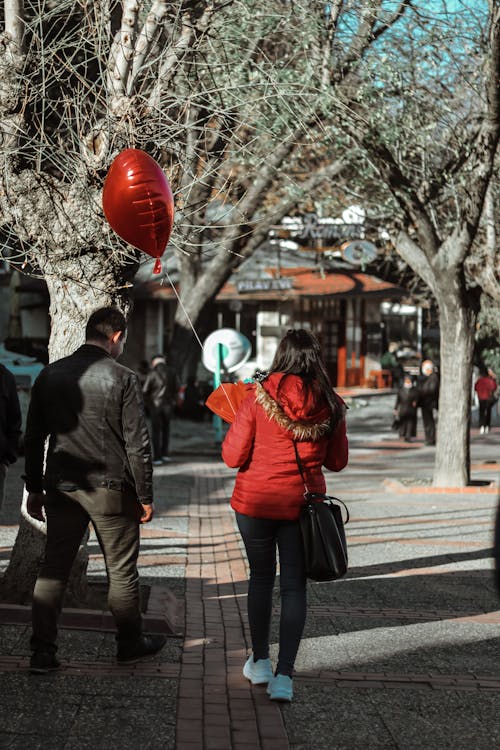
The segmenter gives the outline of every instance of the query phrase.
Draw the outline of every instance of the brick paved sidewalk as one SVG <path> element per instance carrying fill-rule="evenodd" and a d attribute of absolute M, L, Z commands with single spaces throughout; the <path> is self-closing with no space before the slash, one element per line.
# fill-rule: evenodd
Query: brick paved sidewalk
<path fill-rule="evenodd" d="M 197 464 L 196 481 L 189 509 L 189 538 L 186 574 L 186 629 L 180 677 L 177 726 L 177 747 L 181 750 L 244 750 L 250 748 L 261 748 L 265 750 L 287 750 L 288 742 L 278 706 L 269 701 L 264 686 L 253 687 L 242 677 L 242 668 L 247 656 L 249 641 L 245 610 L 245 596 L 247 574 L 240 543 L 228 505 L 229 497 L 220 480 L 220 468 L 213 464 Z"/>
<path fill-rule="evenodd" d="M 486 748 L 500 747 L 500 728 L 498 723 L 500 619 L 499 602 L 492 586 L 490 553 L 492 520 L 497 498 L 492 494 L 407 493 L 383 485 L 384 478 L 426 474 L 432 462 L 432 451 L 399 444 L 390 437 L 383 453 L 376 444 L 359 443 L 346 474 L 328 476 L 329 488 L 347 500 L 353 517 L 349 525 L 350 571 L 342 582 L 310 586 L 308 620 L 297 664 L 294 703 L 281 708 L 269 701 L 263 687 L 251 687 L 241 674 L 249 645 L 245 598 L 247 575 L 242 549 L 228 502 L 234 475 L 215 458 L 185 458 L 157 470 L 159 497 L 154 523 L 144 531 L 140 562 L 141 576 L 152 586 L 146 619 L 150 630 L 167 630 L 165 615 L 173 606 L 166 592 L 174 590 L 184 611 L 164 652 L 150 663 L 119 668 L 113 661 L 114 644 L 109 617 L 99 612 L 66 612 L 61 635 L 62 671 L 41 680 L 28 674 L 26 610 L 3 609 L 0 712 L 0 747 L 36 749 L 153 750 L 259 750 L 263 748 L 302 750 L 408 750 Z M 476 476 L 495 480 L 500 434 L 473 445 Z M 91 546 L 93 575 L 103 572 L 102 561 L 94 542 Z M 41 684 L 55 711 L 47 712 L 40 703 Z M 272 631 L 272 657 L 276 657 L 277 616 Z"/>

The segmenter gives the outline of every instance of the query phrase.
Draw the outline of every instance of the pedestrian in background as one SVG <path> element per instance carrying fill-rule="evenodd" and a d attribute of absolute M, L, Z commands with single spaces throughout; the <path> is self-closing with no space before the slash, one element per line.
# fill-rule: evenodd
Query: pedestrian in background
<path fill-rule="evenodd" d="M 17 461 L 19 450 L 19 444 L 21 433 L 21 410 L 14 376 L 5 366 L 0 364 L 0 509 L 2 508 L 5 490 L 5 483 L 8 467 Z"/>
<path fill-rule="evenodd" d="M 392 341 L 389 345 L 388 350 L 382 355 L 380 363 L 382 369 L 389 370 L 391 373 L 391 387 L 395 389 L 400 388 L 402 384 L 404 376 L 404 371 L 402 366 L 397 357 L 398 344 Z"/>
<path fill-rule="evenodd" d="M 187 382 L 185 390 L 182 411 L 182 415 L 189 419 L 196 421 L 202 421 L 206 410 L 203 397 L 198 383 L 195 376 L 193 375 L 187 377 Z"/>
<path fill-rule="evenodd" d="M 477 394 L 479 403 L 479 421 L 480 433 L 484 434 L 489 432 L 491 424 L 491 416 L 492 408 L 496 401 L 497 393 L 497 380 L 490 376 L 486 367 L 482 366 L 479 370 L 479 377 L 475 383 L 474 388 Z"/>
<path fill-rule="evenodd" d="M 269 373 L 266 378 L 257 383 L 240 405 L 222 446 L 222 457 L 227 466 L 239 468 L 231 502 L 245 547 L 250 569 L 247 605 L 253 651 L 243 668 L 243 674 L 253 684 L 267 684 L 271 700 L 291 701 L 293 695 L 292 674 L 306 618 L 306 579 L 303 543 L 298 519 L 304 500 L 304 485 L 298 468 L 294 446 L 295 442 L 305 471 L 309 492 L 325 492 L 326 486 L 322 466 L 337 472 L 347 464 L 348 454 L 344 405 L 331 386 L 316 338 L 307 329 L 289 330 L 279 344 Z M 276 572 L 276 547 L 279 551 L 281 606 L 278 660 L 274 676 L 269 655 L 269 644 L 273 590 Z"/>
<path fill-rule="evenodd" d="M 436 439 L 436 428 L 434 412 L 438 407 L 439 393 L 439 378 L 435 370 L 434 363 L 428 359 L 423 361 L 421 369 L 422 373 L 417 383 L 418 399 L 418 405 L 421 409 L 426 445 L 435 445 Z"/>
<path fill-rule="evenodd" d="M 108 602 L 117 627 L 117 658 L 119 662 L 133 662 L 157 652 L 165 643 L 163 636 L 145 636 L 142 631 L 137 564 L 139 549 L 139 524 L 149 522 L 153 516 L 152 477 L 150 443 L 144 415 L 142 396 L 137 374 L 114 361 L 122 352 L 126 337 L 126 320 L 118 308 L 104 307 L 90 315 L 86 328 L 86 343 L 69 356 L 49 364 L 38 376 L 32 390 L 25 435 L 25 477 L 28 494 L 27 511 L 34 518 L 43 522 L 45 509 L 47 530 L 45 554 L 34 590 L 32 607 L 31 672 L 43 674 L 60 667 L 57 657 L 57 624 L 71 567 L 88 526 L 91 521 L 104 556 L 109 584 Z M 47 436 L 49 440 L 44 473 L 44 449 Z"/>
<path fill-rule="evenodd" d="M 399 436 L 407 442 L 410 442 L 412 437 L 416 436 L 417 406 L 418 394 L 417 390 L 414 386 L 413 381 L 410 375 L 405 374 L 402 387 L 398 390 L 394 409 L 394 413 L 398 421 Z"/>
<path fill-rule="evenodd" d="M 174 369 L 168 365 L 164 355 L 155 355 L 151 362 L 151 370 L 147 376 L 143 386 L 145 401 L 151 421 L 151 426 L 153 449 L 153 465 L 159 465 L 170 460 L 169 453 L 170 423 L 177 397 L 178 381 Z"/>
<path fill-rule="evenodd" d="M 149 361 L 143 359 L 139 363 L 136 369 L 137 376 L 138 376 L 141 387 L 143 387 L 148 375 L 150 371 Z"/>

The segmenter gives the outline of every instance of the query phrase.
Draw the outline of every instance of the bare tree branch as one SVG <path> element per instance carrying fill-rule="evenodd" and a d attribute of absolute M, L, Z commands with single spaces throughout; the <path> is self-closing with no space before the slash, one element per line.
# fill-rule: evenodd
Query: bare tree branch
<path fill-rule="evenodd" d="M 427 256 L 407 232 L 401 231 L 391 239 L 398 252 L 405 261 L 414 271 L 417 275 L 421 277 L 434 294 L 436 293 L 435 275 L 430 262 Z"/>
<path fill-rule="evenodd" d="M 418 240 L 418 244 L 429 262 L 433 259 L 439 248 L 440 241 L 433 223 L 412 182 L 402 171 L 388 147 L 380 141 L 377 134 L 368 132 L 363 121 L 352 121 L 347 126 L 355 139 L 369 154 L 373 164 L 393 194 L 407 218 L 409 223 L 414 227 Z"/>
<path fill-rule="evenodd" d="M 176 42 L 166 55 L 160 69 L 157 82 L 152 91 L 149 98 L 149 106 L 153 109 L 158 109 L 162 93 L 167 89 L 180 64 L 190 49 L 195 38 L 200 36 L 205 33 L 209 27 L 215 11 L 215 5 L 209 4 L 198 20 L 194 24 L 191 17 L 188 13 L 184 13 L 181 20 L 181 31 Z"/>
<path fill-rule="evenodd" d="M 411 0 L 401 0 L 399 5 L 392 15 L 389 20 L 381 24 L 373 30 L 373 39 L 376 40 L 397 23 L 402 17 L 409 7 L 413 7 Z"/>
<path fill-rule="evenodd" d="M 133 93 L 139 75 L 145 62 L 148 58 L 162 25 L 163 20 L 166 15 L 168 5 L 167 0 L 155 0 L 139 34 L 136 41 L 130 74 L 128 78 L 126 94 L 129 96 Z"/>
<path fill-rule="evenodd" d="M 469 178 L 461 212 L 460 222 L 453 232 L 451 250 L 449 259 L 454 265 L 463 262 L 475 238 L 482 212 L 485 195 L 492 172 L 500 135 L 500 3 L 496 0 L 491 0 L 491 9 L 489 33 L 489 42 L 490 54 L 487 62 L 486 87 L 487 110 L 479 131 L 466 164 Z M 449 258 L 441 258 L 442 266 Z"/>
<path fill-rule="evenodd" d="M 221 240 L 218 251 L 207 265 L 204 276 L 212 280 L 213 294 L 216 294 L 227 280 L 232 272 L 245 258 L 250 257 L 255 250 L 267 237 L 272 226 L 280 222 L 283 217 L 293 208 L 297 206 L 304 194 L 309 195 L 320 185 L 324 182 L 340 175 L 347 165 L 347 160 L 338 160 L 314 172 L 298 189 L 294 198 L 282 201 L 267 212 L 264 217 L 251 219 L 252 229 L 242 248 L 238 248 L 238 255 L 234 254 L 236 249 L 235 245 L 245 230 L 244 225 L 231 226 Z M 228 253 L 234 253 L 231 264 L 228 264 Z M 206 280 L 200 283 L 206 284 Z"/>
<path fill-rule="evenodd" d="M 5 33 L 10 39 L 12 43 L 12 50 L 14 54 L 21 54 L 23 51 L 24 25 L 24 0 L 4 0 Z"/>
<path fill-rule="evenodd" d="M 374 0 L 374 3 L 370 3 L 361 10 L 361 21 L 358 30 L 353 39 L 345 57 L 342 59 L 340 69 L 334 77 L 336 81 L 346 78 L 350 72 L 358 66 L 367 51 L 374 43 L 379 38 L 399 21 L 411 5 L 409 0 L 402 0 L 398 8 L 393 14 L 389 20 L 385 22 L 375 29 L 375 25 L 377 21 L 381 6 L 383 0 Z"/>
<path fill-rule="evenodd" d="M 138 25 L 138 17 L 140 6 L 138 0 L 122 0 L 123 9 L 120 29 L 117 33 L 110 52 L 109 63 L 108 84 L 109 92 L 112 97 L 112 109 L 119 107 L 121 103 L 121 98 L 126 96 L 129 72 L 134 51 L 134 43 Z"/>
<path fill-rule="evenodd" d="M 479 285 L 484 293 L 500 307 L 500 250 L 497 233 L 495 203 L 491 181 L 485 196 L 483 216 L 485 227 L 485 239 L 467 261 L 467 270 L 471 275 L 475 283 Z"/>

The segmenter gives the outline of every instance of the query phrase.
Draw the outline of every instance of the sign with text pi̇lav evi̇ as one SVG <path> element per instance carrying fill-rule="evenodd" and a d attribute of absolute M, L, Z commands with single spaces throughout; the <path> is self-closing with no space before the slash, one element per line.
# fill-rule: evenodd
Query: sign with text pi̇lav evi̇
<path fill-rule="evenodd" d="M 267 279 L 242 279 L 237 282 L 237 289 L 238 293 L 244 293 L 266 291 L 282 291 L 291 289 L 293 285 L 293 280 L 288 277 L 287 278 Z"/>

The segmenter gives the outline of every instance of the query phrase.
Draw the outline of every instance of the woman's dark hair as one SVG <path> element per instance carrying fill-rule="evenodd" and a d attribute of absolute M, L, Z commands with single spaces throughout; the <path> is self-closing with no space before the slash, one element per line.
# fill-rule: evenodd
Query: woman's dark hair
<path fill-rule="evenodd" d="M 289 329 L 278 345 L 269 373 L 281 372 L 287 375 L 296 375 L 302 378 L 305 384 L 309 386 L 315 381 L 319 384 L 321 390 L 330 408 L 332 415 L 332 427 L 336 427 L 342 416 L 342 410 L 337 400 L 324 363 L 319 342 L 315 335 L 304 329 Z"/>
<path fill-rule="evenodd" d="M 106 341 L 116 332 L 121 331 L 123 336 L 127 329 L 127 323 L 124 315 L 118 308 L 112 307 L 105 307 L 95 310 L 89 317 L 86 327 L 86 340 Z"/>

